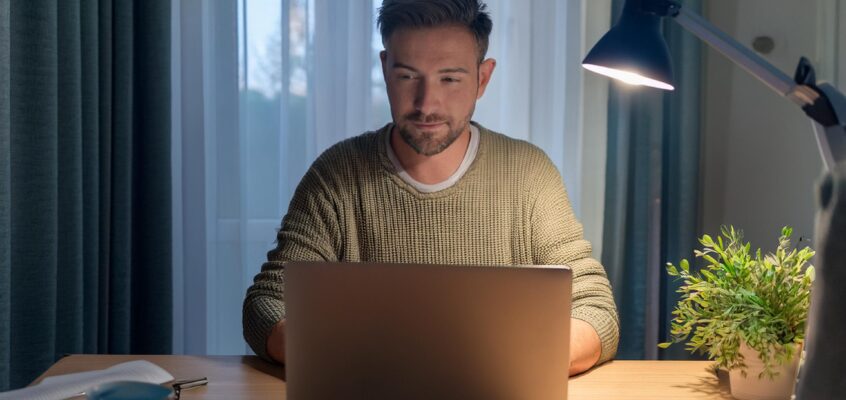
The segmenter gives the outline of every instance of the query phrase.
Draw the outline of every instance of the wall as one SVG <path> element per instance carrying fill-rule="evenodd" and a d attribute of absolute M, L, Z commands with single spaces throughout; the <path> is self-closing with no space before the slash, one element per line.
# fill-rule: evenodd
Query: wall
<path fill-rule="evenodd" d="M 702 157 L 700 231 L 714 235 L 722 224 L 731 224 L 743 229 L 753 248 L 761 247 L 767 250 L 774 248 L 781 225 L 794 226 L 794 239 L 812 237 L 813 231 L 815 182 L 820 177 L 822 166 L 810 121 L 799 108 L 789 101 L 778 96 L 750 75 L 710 48 L 706 52 Z M 705 2 L 705 16 L 717 26 L 749 47 L 756 36 L 765 35 L 774 38 L 775 47 L 764 57 L 791 77 L 800 56 L 807 56 L 817 68 L 817 79 L 834 80 L 837 61 L 837 16 L 843 6 L 835 0 L 740 0 Z"/>

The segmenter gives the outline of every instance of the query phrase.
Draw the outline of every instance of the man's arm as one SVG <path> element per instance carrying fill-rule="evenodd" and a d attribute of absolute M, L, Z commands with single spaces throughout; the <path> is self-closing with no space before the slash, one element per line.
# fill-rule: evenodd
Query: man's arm
<path fill-rule="evenodd" d="M 319 163 L 318 159 L 299 184 L 277 236 L 277 247 L 268 253 L 268 260 L 254 279 L 254 284 L 247 290 L 243 307 L 243 332 L 246 340 L 256 354 L 269 361 L 284 362 L 284 320 L 286 315 L 284 297 L 284 265 L 290 261 L 337 261 L 340 235 L 335 209 L 330 191 L 315 165 Z"/>
<path fill-rule="evenodd" d="M 583 238 L 582 227 L 572 210 L 560 175 L 556 167 L 545 157 L 545 161 L 533 175 L 535 187 L 529 189 L 537 195 L 531 212 L 533 260 L 535 264 L 565 265 L 571 268 L 573 275 L 571 322 L 570 375 L 587 370 L 595 365 L 609 360 L 615 356 L 619 337 L 619 322 L 610 284 L 602 265 L 592 257 L 591 244 Z"/>

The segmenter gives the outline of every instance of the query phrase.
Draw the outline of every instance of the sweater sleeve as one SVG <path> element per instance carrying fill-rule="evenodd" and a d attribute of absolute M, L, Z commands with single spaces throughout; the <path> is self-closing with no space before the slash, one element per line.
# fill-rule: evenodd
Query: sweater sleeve
<path fill-rule="evenodd" d="M 591 256 L 592 251 L 591 244 L 583 238 L 582 226 L 573 213 L 566 191 L 559 173 L 551 162 L 547 162 L 537 175 L 539 187 L 534 192 L 538 194 L 532 210 L 532 243 L 534 262 L 538 264 L 556 265 L 560 264 L 569 266 L 573 272 L 572 301 L 572 317 L 589 323 L 597 332 L 601 342 L 601 353 L 597 365 L 612 359 L 616 353 L 619 340 L 619 322 L 610 284 L 603 266 Z"/>
<path fill-rule="evenodd" d="M 256 354 L 268 361 L 272 361 L 266 351 L 267 339 L 274 325 L 286 317 L 284 298 L 284 267 L 288 261 L 337 261 L 339 249 L 339 230 L 336 213 L 331 194 L 317 167 L 319 160 L 308 171 L 298 186 L 277 236 L 276 248 L 268 252 L 267 261 L 262 265 L 260 273 L 255 276 L 253 285 L 247 290 L 243 306 L 243 336 Z"/>

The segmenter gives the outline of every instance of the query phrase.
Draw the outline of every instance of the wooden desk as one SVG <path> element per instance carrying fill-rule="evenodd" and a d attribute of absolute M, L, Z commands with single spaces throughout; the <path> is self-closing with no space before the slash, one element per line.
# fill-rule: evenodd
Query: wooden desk
<path fill-rule="evenodd" d="M 184 391 L 181 399 L 284 399 L 283 368 L 265 362 L 254 356 L 212 356 L 206 357 L 190 356 L 150 355 L 127 356 L 119 355 L 71 355 L 60 360 L 33 383 L 38 382 L 47 376 L 105 368 L 121 362 L 140 359 L 148 360 L 166 369 L 178 380 L 206 376 L 209 380 L 208 386 Z M 680 400 L 689 399 L 731 399 L 727 383 L 708 371 L 709 362 L 701 361 L 613 361 L 570 380 L 569 399 L 647 399 L 651 400 L 666 399 Z"/>

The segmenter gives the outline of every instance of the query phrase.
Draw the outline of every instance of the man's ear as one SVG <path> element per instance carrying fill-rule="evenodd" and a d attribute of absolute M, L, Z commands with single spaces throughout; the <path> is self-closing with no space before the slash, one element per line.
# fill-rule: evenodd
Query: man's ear
<path fill-rule="evenodd" d="M 496 60 L 492 58 L 488 58 L 481 63 L 478 70 L 479 76 L 479 86 L 477 92 L 477 100 L 481 98 L 485 92 L 487 86 L 492 76 L 494 70 L 496 66 Z"/>

